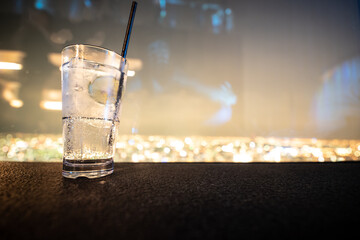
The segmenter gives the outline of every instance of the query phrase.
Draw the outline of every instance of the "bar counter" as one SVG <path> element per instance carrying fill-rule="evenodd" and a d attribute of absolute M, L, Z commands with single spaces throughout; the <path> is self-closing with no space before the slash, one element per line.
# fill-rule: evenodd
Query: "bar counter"
<path fill-rule="evenodd" d="M 350 233 L 353 239 L 358 239 L 360 234 L 358 230 L 360 215 L 360 162 L 326 163 L 251 163 L 246 164 L 218 163 L 116 163 L 114 173 L 106 177 L 95 179 L 80 178 L 75 180 L 62 178 L 62 163 L 0 162 L 0 239 L 186 239 L 253 239 L 323 237 L 327 236 L 344 238 Z"/>

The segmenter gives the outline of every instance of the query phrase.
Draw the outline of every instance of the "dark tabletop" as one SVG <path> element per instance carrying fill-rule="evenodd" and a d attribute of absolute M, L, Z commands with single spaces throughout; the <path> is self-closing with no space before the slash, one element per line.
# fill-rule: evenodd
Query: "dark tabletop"
<path fill-rule="evenodd" d="M 64 179 L 61 174 L 62 163 L 20 163 L 0 162 L 0 239 L 225 239 L 284 238 L 337 236 L 343 238 L 348 233 L 357 234 L 351 237 L 359 240 L 360 232 L 360 162 L 338 163 L 299 163 L 263 164 L 259 163 L 241 164 L 197 163 L 186 164 L 142 163 L 117 163 L 113 175 L 97 179 Z"/>

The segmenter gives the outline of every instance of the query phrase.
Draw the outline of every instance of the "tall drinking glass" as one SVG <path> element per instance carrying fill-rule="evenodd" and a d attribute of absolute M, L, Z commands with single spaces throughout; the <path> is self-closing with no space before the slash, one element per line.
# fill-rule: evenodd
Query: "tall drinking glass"
<path fill-rule="evenodd" d="M 87 45 L 72 45 L 63 49 L 62 54 L 62 114 L 64 147 L 63 156 L 63 176 L 69 178 L 85 177 L 90 178 L 95 178 L 104 176 L 113 173 L 116 129 L 119 123 L 119 115 L 121 99 L 126 83 L 126 75 L 128 65 L 126 59 L 114 52 L 103 48 Z M 120 91 L 118 96 L 118 89 L 120 86 Z"/>

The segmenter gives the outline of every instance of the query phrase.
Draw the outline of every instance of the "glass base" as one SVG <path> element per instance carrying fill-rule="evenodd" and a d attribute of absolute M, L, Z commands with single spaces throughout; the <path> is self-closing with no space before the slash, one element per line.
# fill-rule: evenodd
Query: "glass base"
<path fill-rule="evenodd" d="M 86 160 L 71 160 L 63 159 L 63 171 L 62 173 L 63 177 L 75 179 L 79 177 L 93 178 L 97 178 L 106 176 L 112 173 L 113 173 L 114 163 L 112 158 L 108 159 L 104 159 Z"/>

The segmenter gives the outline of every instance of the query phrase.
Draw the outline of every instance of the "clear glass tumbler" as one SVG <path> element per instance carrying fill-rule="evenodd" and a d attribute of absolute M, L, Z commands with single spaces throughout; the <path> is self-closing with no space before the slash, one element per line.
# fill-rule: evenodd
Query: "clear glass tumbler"
<path fill-rule="evenodd" d="M 61 73 L 62 85 L 62 111 L 63 133 L 64 148 L 63 155 L 63 176 L 69 178 L 85 177 L 90 178 L 95 178 L 104 176 L 113 173 L 116 129 L 119 123 L 119 115 L 121 103 L 121 98 L 126 86 L 127 69 L 128 65 L 126 60 L 118 54 L 112 51 L 99 47 L 87 45 L 71 45 L 63 49 L 62 54 L 62 69 Z"/>

